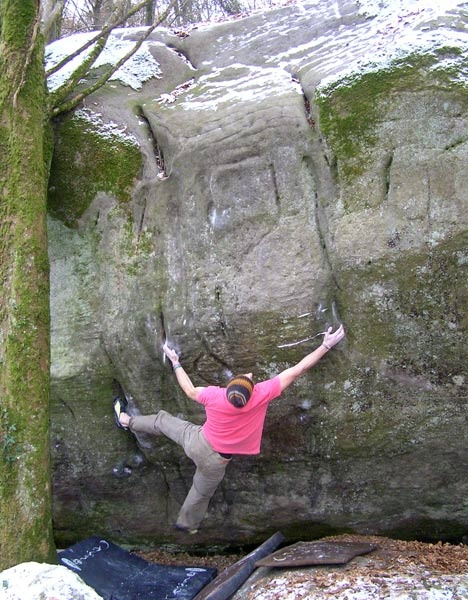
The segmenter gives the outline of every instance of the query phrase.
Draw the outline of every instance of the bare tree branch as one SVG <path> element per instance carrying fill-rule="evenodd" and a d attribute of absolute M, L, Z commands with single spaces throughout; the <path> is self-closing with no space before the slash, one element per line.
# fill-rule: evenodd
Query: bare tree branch
<path fill-rule="evenodd" d="M 74 10 L 74 16 L 78 16 L 78 23 L 83 27 L 85 31 L 89 31 L 88 23 L 87 23 L 85 15 L 85 11 L 90 5 L 90 0 L 67 0 L 69 5 L 73 6 Z M 80 28 L 75 23 L 73 29 L 69 34 L 79 32 Z M 84 5 L 82 6 L 81 2 L 84 2 Z"/>
<path fill-rule="evenodd" d="M 86 58 L 72 74 L 67 79 L 64 84 L 52 92 L 49 97 L 49 106 L 54 107 L 60 105 L 69 94 L 73 92 L 78 83 L 86 74 L 100 55 L 107 42 L 108 39 L 111 32 L 110 31 L 98 39 L 94 47 Z"/>
<path fill-rule="evenodd" d="M 153 25 L 149 27 L 128 53 L 123 57 L 110 69 L 102 76 L 95 83 L 66 101 L 56 104 L 52 104 L 50 110 L 49 114 L 53 117 L 76 108 L 83 99 L 104 85 L 117 70 L 130 58 L 134 55 L 144 42 L 151 34 L 166 18 L 175 5 L 178 4 L 178 0 L 172 0 L 164 12 Z M 106 33 L 109 36 L 111 30 Z M 82 71 L 81 76 L 84 75 Z M 94 60 L 98 57 L 96 56 Z"/>
<path fill-rule="evenodd" d="M 58 71 L 69 62 L 99 40 L 103 36 L 107 35 L 115 28 L 124 22 L 134 14 L 143 8 L 148 4 L 152 2 L 152 0 L 143 0 L 120 19 L 119 19 L 111 25 L 104 28 L 95 36 L 74 52 L 55 65 L 46 72 L 46 76 L 48 77 Z"/>

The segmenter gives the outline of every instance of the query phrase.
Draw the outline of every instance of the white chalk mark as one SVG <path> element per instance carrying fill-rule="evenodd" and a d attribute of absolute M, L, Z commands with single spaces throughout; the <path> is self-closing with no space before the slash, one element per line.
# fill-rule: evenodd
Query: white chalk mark
<path fill-rule="evenodd" d="M 283 344 L 276 346 L 279 348 L 283 348 L 295 346 L 304 343 L 324 334 L 328 332 L 321 332 L 314 335 L 295 342 Z"/>

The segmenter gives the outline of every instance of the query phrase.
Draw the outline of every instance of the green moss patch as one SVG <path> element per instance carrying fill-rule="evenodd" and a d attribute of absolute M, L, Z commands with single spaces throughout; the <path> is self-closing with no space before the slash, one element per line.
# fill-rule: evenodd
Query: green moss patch
<path fill-rule="evenodd" d="M 371 152 L 377 141 L 376 125 L 382 118 L 382 101 L 387 100 L 394 94 L 406 90 L 414 92 L 423 89 L 459 89 L 466 94 L 466 85 L 459 79 L 459 74 L 463 67 L 464 59 L 459 56 L 460 52 L 459 48 L 443 48 L 435 52 L 424 54 L 414 54 L 395 60 L 385 67 L 372 69 L 370 64 L 368 72 L 356 73 L 319 89 L 316 94 L 316 101 L 319 112 L 320 129 L 325 136 L 338 162 L 340 175 L 348 182 L 363 174 L 368 164 Z"/>
<path fill-rule="evenodd" d="M 431 383 L 437 385 L 444 384 L 453 385 L 454 378 L 464 372 L 468 353 L 460 352 L 467 329 L 468 299 L 466 280 L 468 276 L 468 238 L 465 232 L 423 252 L 404 256 L 394 261 L 383 260 L 359 269 L 345 272 L 340 275 L 340 285 L 343 292 L 339 302 L 350 324 L 348 333 L 356 351 L 369 358 L 377 365 L 383 360 L 395 367 L 401 367 L 414 376 L 422 376 Z"/>
<path fill-rule="evenodd" d="M 52 163 L 49 187 L 49 202 L 48 207 L 51 214 L 72 228 L 94 199 L 98 192 L 110 193 L 123 203 L 130 202 L 133 187 L 142 167 L 142 157 L 137 142 L 130 137 L 122 135 L 112 127 L 90 120 L 87 114 L 82 111 L 66 117 L 56 126 L 56 142 Z"/>

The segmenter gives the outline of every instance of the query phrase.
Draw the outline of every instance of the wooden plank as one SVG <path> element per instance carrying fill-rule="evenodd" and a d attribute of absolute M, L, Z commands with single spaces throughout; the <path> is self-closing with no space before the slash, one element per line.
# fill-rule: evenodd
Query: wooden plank
<path fill-rule="evenodd" d="M 277 532 L 256 549 L 229 567 L 224 570 L 214 579 L 209 583 L 195 596 L 194 600 L 227 600 L 242 585 L 255 569 L 255 562 L 260 559 L 268 555 L 286 540 L 281 532 Z"/>

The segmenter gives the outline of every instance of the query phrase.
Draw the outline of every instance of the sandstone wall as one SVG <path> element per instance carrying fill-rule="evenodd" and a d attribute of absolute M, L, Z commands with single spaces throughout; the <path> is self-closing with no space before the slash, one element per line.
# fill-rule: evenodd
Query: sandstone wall
<path fill-rule="evenodd" d="M 273 404 L 268 414 L 261 457 L 235 458 L 212 502 L 199 543 L 228 545 L 252 542 L 280 529 L 291 539 L 305 539 L 336 531 L 458 541 L 467 530 L 467 349 L 467 133 L 466 41 L 463 37 L 463 9 L 450 1 L 443 14 L 401 6 L 399 13 L 369 12 L 361 2 L 303 3 L 185 32 L 155 31 L 146 48 L 160 71 L 136 89 L 117 81 L 92 96 L 81 110 L 59 122 L 50 193 L 49 227 L 52 297 L 52 439 L 56 535 L 63 544 L 98 532 L 120 541 L 156 543 L 173 540 L 172 524 L 191 483 L 192 465 L 169 440 L 134 438 L 114 427 L 111 407 L 114 390 L 122 385 L 134 411 L 149 413 L 162 408 L 200 423 L 204 412 L 182 395 L 160 349 L 165 337 L 181 351 L 182 362 L 196 385 L 224 384 L 232 373 L 253 371 L 258 379 L 269 377 L 300 360 L 319 340 L 288 346 L 342 320 L 348 331 L 347 340 Z M 138 31 L 120 30 L 118 40 L 136 39 Z"/>

